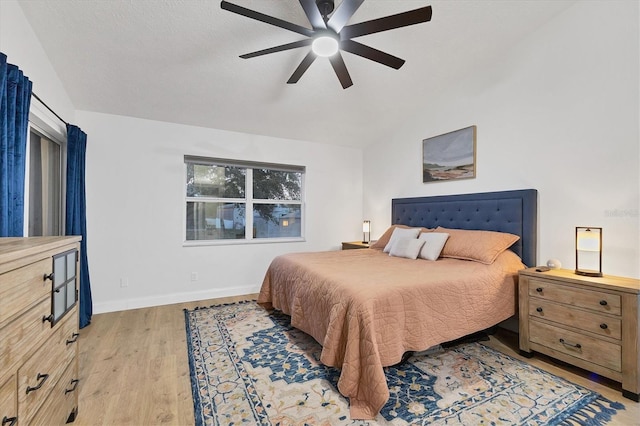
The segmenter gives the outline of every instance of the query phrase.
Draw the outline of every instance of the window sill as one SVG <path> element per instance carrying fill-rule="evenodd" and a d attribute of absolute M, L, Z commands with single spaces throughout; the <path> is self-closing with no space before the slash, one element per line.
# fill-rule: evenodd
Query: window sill
<path fill-rule="evenodd" d="M 222 240 L 204 240 L 184 241 L 182 245 L 185 247 L 216 246 L 231 245 L 245 245 L 264 244 L 283 243 L 302 242 L 306 242 L 305 237 L 298 237 L 294 238 L 257 238 L 248 240 L 246 239 L 240 239 L 236 240 L 232 239 Z"/>

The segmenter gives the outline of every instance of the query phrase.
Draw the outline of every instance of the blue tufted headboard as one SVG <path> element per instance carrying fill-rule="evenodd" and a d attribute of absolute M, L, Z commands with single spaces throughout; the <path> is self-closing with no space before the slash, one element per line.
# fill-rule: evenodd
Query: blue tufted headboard
<path fill-rule="evenodd" d="M 447 228 L 500 231 L 518 235 L 522 237 L 510 249 L 520 256 L 524 264 L 528 266 L 536 266 L 537 244 L 537 190 L 533 189 L 470 194 L 392 199 L 392 224 L 403 224 L 407 226 L 433 228 L 440 226 Z"/>

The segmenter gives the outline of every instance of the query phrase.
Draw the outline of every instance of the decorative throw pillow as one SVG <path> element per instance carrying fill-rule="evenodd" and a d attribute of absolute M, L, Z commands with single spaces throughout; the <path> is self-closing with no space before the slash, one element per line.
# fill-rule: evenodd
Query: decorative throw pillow
<path fill-rule="evenodd" d="M 385 232 L 381 237 L 369 247 L 375 249 L 383 250 L 389 242 L 393 233 L 396 228 L 407 229 L 419 229 L 423 233 L 428 232 L 432 232 L 434 229 L 423 228 L 425 227 L 419 228 L 412 228 L 406 225 L 391 225 Z"/>
<path fill-rule="evenodd" d="M 420 239 L 414 238 L 401 238 L 396 240 L 390 250 L 389 255 L 392 256 L 401 257 L 415 260 L 418 256 L 419 253 L 425 242 L 425 241 Z"/>
<path fill-rule="evenodd" d="M 450 234 L 445 233 L 435 232 L 429 232 L 427 233 L 420 233 L 418 240 L 424 240 L 425 242 L 420 251 L 419 256 L 421 258 L 434 261 L 437 260 Z"/>
<path fill-rule="evenodd" d="M 393 230 L 390 240 L 384 248 L 382 252 L 389 253 L 392 247 L 396 241 L 406 238 L 411 239 L 417 239 L 418 235 L 420 232 L 421 228 L 405 228 L 397 227 Z"/>
<path fill-rule="evenodd" d="M 370 248 L 375 249 L 383 250 L 389 242 L 390 239 L 393 232 L 396 228 L 401 228 L 406 229 L 411 227 L 403 225 L 392 225 L 387 229 L 381 237 L 370 246 Z"/>
<path fill-rule="evenodd" d="M 435 232 L 449 233 L 449 237 L 442 251 L 441 256 L 444 257 L 476 261 L 485 264 L 492 264 L 499 254 L 511 247 L 520 237 L 516 235 L 507 233 L 491 231 L 450 229 L 446 228 L 438 227 Z"/>

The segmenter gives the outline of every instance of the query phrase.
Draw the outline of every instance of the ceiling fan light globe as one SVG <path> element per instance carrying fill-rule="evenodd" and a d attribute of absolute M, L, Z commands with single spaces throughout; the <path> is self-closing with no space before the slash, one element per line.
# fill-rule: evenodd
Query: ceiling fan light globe
<path fill-rule="evenodd" d="M 322 57 L 329 57 L 334 55 L 338 52 L 339 48 L 339 43 L 337 39 L 333 37 L 329 36 L 322 36 L 315 38 L 312 44 L 312 49 L 315 54 Z"/>

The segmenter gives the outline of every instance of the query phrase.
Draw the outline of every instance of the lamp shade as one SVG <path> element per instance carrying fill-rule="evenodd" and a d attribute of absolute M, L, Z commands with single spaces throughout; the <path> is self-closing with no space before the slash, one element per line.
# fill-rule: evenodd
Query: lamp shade
<path fill-rule="evenodd" d="M 370 242 L 371 222 L 370 220 L 364 220 L 363 223 L 363 243 L 368 243 Z"/>
<path fill-rule="evenodd" d="M 594 227 L 576 227 L 576 266 L 575 273 L 579 275 L 598 277 L 602 277 L 602 228 Z"/>

